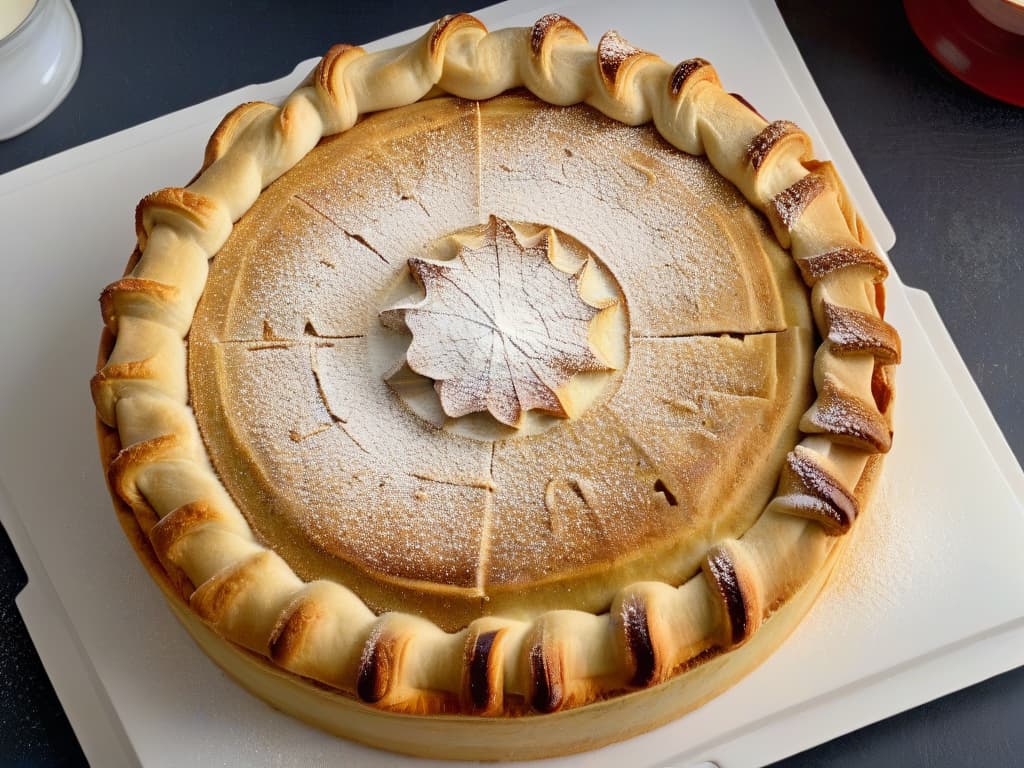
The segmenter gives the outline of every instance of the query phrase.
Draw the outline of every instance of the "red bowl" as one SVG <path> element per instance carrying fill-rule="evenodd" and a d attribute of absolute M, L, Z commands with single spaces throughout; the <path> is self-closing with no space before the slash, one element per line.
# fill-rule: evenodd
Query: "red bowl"
<path fill-rule="evenodd" d="M 984 16 L 967 0 L 904 0 L 904 8 L 914 32 L 934 58 L 946 69 L 957 78 L 987 95 L 1018 106 L 1024 106 L 1024 35 L 1016 34 L 993 23 Z M 1001 11 L 1012 16 L 1019 6 L 1002 0 L 1004 6 Z M 1000 0 L 987 0 L 989 5 L 999 5 Z M 1020 8 L 1020 15 L 1024 18 L 1024 8 Z"/>

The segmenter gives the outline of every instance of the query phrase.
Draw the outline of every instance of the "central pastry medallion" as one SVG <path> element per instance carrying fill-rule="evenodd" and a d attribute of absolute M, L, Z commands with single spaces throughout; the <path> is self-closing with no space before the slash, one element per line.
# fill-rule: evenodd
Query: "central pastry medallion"
<path fill-rule="evenodd" d="M 409 343 L 384 378 L 412 410 L 432 424 L 483 439 L 538 433 L 565 419 L 578 417 L 609 388 L 627 361 L 628 319 L 621 290 L 608 269 L 584 245 L 546 225 L 511 223 L 492 215 L 484 225 L 462 229 L 440 240 L 431 251 L 431 258 L 411 258 L 397 286 L 387 293 L 391 304 L 379 313 L 382 325 Z"/>

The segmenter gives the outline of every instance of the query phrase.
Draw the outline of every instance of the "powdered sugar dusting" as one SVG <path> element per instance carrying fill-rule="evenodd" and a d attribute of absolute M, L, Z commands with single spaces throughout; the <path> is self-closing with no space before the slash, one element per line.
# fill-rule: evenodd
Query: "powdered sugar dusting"
<path fill-rule="evenodd" d="M 300 338 L 308 321 L 318 335 L 326 337 L 362 335 L 380 310 L 374 301 L 409 258 L 427 256 L 426 245 L 453 230 L 478 223 L 477 122 L 475 105 L 460 102 L 457 108 L 442 112 L 418 104 L 398 114 L 386 113 L 367 120 L 346 133 L 326 141 L 263 194 L 212 264 L 208 290 L 217 291 L 229 309 L 226 317 L 215 316 L 213 301 L 199 308 L 201 326 L 206 311 L 216 339 L 257 339 L 265 321 L 280 338 Z M 378 129 L 391 136 L 387 142 L 378 142 Z M 228 295 L 245 298 L 241 303 L 230 303 Z"/>
<path fill-rule="evenodd" d="M 535 56 L 542 52 L 546 40 L 553 30 L 560 28 L 575 30 L 581 37 L 585 36 L 575 23 L 557 13 L 543 15 L 534 25 L 531 31 L 531 50 Z"/>
<path fill-rule="evenodd" d="M 833 351 L 841 354 L 846 353 L 871 352 L 880 363 L 887 364 L 898 363 L 900 358 L 900 339 L 895 330 L 881 319 L 863 312 L 825 302 L 824 307 L 828 325 L 828 340 Z"/>
<path fill-rule="evenodd" d="M 482 114 L 491 128 L 483 133 L 481 147 L 481 208 L 515 220 L 546 222 L 577 238 L 601 258 L 621 284 L 630 305 L 632 333 L 643 336 L 675 336 L 728 330 L 743 333 L 782 329 L 787 325 L 777 298 L 776 267 L 766 250 L 779 254 L 764 220 L 753 212 L 737 190 L 703 159 L 680 152 L 663 141 L 652 127 L 629 128 L 587 108 L 531 109 L 537 102 L 530 97 L 513 97 L 481 104 Z"/>
<path fill-rule="evenodd" d="M 747 149 L 747 157 L 755 171 L 759 169 L 765 161 L 772 150 L 780 140 L 786 136 L 799 131 L 798 127 L 792 122 L 781 120 L 771 123 L 752 139 Z"/>
<path fill-rule="evenodd" d="M 744 516 L 757 516 L 773 490 L 783 456 L 774 456 L 764 470 L 770 480 L 750 503 L 735 507 L 749 481 L 756 483 L 760 473 L 748 472 L 751 463 L 765 462 L 788 428 L 779 418 L 780 402 L 792 397 L 796 372 L 779 368 L 781 360 L 790 359 L 778 349 L 795 342 L 794 334 L 760 334 L 738 339 L 723 336 L 633 340 L 630 364 L 620 387 L 608 403 L 538 438 L 497 443 L 494 466 L 496 493 L 488 583 L 499 585 L 527 584 L 559 574 L 569 566 L 582 567 L 629 555 L 652 546 L 673 546 L 673 562 L 657 575 L 672 580 L 695 571 L 706 546 L 702 544 L 710 527 L 745 529 Z M 609 590 L 629 583 L 609 576 Z"/>
<path fill-rule="evenodd" d="M 896 596 L 906 593 L 915 569 L 914 558 L 915 545 L 907 522 L 900 513 L 900 508 L 890 503 L 888 483 L 883 478 L 868 507 L 856 522 L 846 551 L 841 562 L 832 575 L 827 590 L 847 611 L 873 616 L 898 607 Z"/>
<path fill-rule="evenodd" d="M 575 374 L 606 369 L 590 347 L 587 333 L 599 309 L 586 303 L 580 295 L 577 276 L 560 270 L 553 262 L 558 238 L 553 232 L 543 235 L 537 245 L 523 246 L 507 223 L 492 215 L 482 244 L 477 247 L 462 246 L 456 258 L 445 262 L 410 260 L 410 269 L 426 292 L 422 301 L 386 311 L 398 314 L 414 336 L 406 355 L 410 369 L 434 381 L 445 413 L 454 418 L 486 410 L 501 423 L 517 427 L 524 411 L 538 409 L 564 418 L 568 415 L 557 392 Z"/>
<path fill-rule="evenodd" d="M 610 30 L 602 36 L 597 49 L 597 56 L 602 75 L 607 83 L 614 84 L 621 66 L 632 57 L 644 54 L 642 50 L 629 43 L 614 30 Z"/>
<path fill-rule="evenodd" d="M 826 187 L 824 180 L 816 174 L 810 173 L 781 192 L 771 200 L 771 204 L 777 216 L 785 227 L 792 228 L 805 209 Z"/>
<path fill-rule="evenodd" d="M 823 277 L 835 271 L 852 267 L 863 267 L 871 271 L 874 282 L 882 282 L 888 275 L 888 269 L 883 261 L 874 253 L 866 249 L 858 248 L 843 247 L 809 257 L 796 259 L 798 264 L 808 285 L 813 285 Z"/>
<path fill-rule="evenodd" d="M 879 452 L 887 451 L 892 439 L 887 426 L 877 411 L 856 397 L 844 391 L 832 375 L 826 374 L 823 381 L 811 420 L 813 424 L 830 434 L 847 438 Z"/>
<path fill-rule="evenodd" d="M 710 66 L 710 62 L 700 57 L 695 57 L 680 62 L 673 70 L 669 79 L 669 91 L 672 96 L 677 96 L 683 89 L 689 77 L 701 69 Z"/>
<path fill-rule="evenodd" d="M 746 480 L 719 489 L 721 477 L 762 477 L 722 467 L 758 461 L 790 426 L 778 423 L 781 404 L 803 392 L 800 372 L 783 369 L 778 344 L 796 344 L 780 314 L 770 234 L 738 194 L 705 160 L 683 155 L 662 142 L 650 127 L 626 128 L 582 107 L 561 109 L 515 95 L 479 105 L 443 99 L 372 117 L 340 137 L 328 140 L 264 193 L 216 259 L 189 341 L 192 401 L 216 469 L 258 533 L 306 578 L 327 577 L 354 585 L 374 607 L 431 611 L 417 582 L 440 584 L 447 600 L 478 600 L 497 587 L 518 589 L 589 563 L 615 569 L 637 548 L 657 540 L 693 537 L 695 553 L 710 527 L 744 526 L 729 515 L 728 500 Z M 538 435 L 492 443 L 438 429 L 414 414 L 384 381 L 384 361 L 376 346 L 383 295 L 405 279 L 408 259 L 428 259 L 441 237 L 477 225 L 493 213 L 516 222 L 546 222 L 587 246 L 620 284 L 632 334 L 620 383 L 582 415 Z M 673 565 L 680 577 L 695 566 L 682 555 Z M 764 476 L 772 486 L 779 467 L 767 467 Z M 696 336 L 726 330 L 749 336 Z"/>

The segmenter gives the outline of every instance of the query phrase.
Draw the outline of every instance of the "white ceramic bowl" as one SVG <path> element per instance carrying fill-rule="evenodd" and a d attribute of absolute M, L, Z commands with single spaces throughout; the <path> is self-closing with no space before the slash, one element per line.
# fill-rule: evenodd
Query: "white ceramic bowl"
<path fill-rule="evenodd" d="M 0 40 L 0 140 L 11 138 L 33 127 L 53 111 L 64 99 L 77 78 L 82 54 L 82 41 L 79 23 L 69 0 L 37 0 L 27 17 L 11 32 Z"/>

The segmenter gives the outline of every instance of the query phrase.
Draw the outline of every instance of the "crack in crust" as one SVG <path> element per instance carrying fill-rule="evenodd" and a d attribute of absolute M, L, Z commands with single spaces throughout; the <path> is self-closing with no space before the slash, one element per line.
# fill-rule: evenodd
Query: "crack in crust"
<path fill-rule="evenodd" d="M 701 573 L 678 589 L 655 584 L 671 595 L 649 604 L 644 586 L 629 586 L 617 599 L 615 617 L 560 610 L 529 622 L 485 617 L 454 635 L 413 616 L 389 614 L 377 618 L 357 596 L 339 584 L 303 584 L 278 556 L 258 544 L 198 449 L 185 448 L 195 429 L 180 426 L 184 399 L 175 399 L 186 373 L 150 354 L 166 337 L 153 335 L 159 322 L 126 323 L 125 318 L 151 320 L 156 313 L 192 317 L 206 274 L 181 268 L 178 283 L 156 283 L 134 273 L 109 287 L 101 300 L 104 322 L 117 336 L 113 350 L 91 383 L 103 422 L 113 425 L 122 412 L 148 421 L 119 424 L 120 452 L 107 465 L 110 487 L 131 509 L 172 582 L 222 638 L 268 656 L 280 665 L 385 709 L 422 712 L 465 711 L 488 716 L 520 712 L 523 698 L 542 713 L 616 696 L 631 687 L 651 687 L 670 674 L 683 674 L 708 658 L 709 641 L 728 649 L 749 639 L 766 616 L 812 579 L 829 549 L 818 545 L 823 535 L 848 531 L 860 513 L 859 488 L 891 441 L 892 366 L 899 358 L 898 336 L 881 318 L 884 302 L 878 285 L 872 313 L 812 297 L 829 326 L 814 372 L 823 385 L 799 428 L 809 436 L 789 455 L 777 496 L 742 539 L 719 542 L 708 551 Z M 711 160 L 722 175 L 746 193 L 751 204 L 768 213 L 781 239 L 803 255 L 796 260 L 809 287 L 830 276 L 861 296 L 888 275 L 884 261 L 864 246 L 869 239 L 836 179 L 813 172 L 824 165 L 801 158 L 798 174 L 772 199 L 761 198 L 752 174 L 772 169 L 775 148 L 792 139 L 787 124 L 768 125 L 746 102 L 723 91 L 713 68 L 704 59 L 689 59 L 674 67 L 608 33 L 590 57 L 550 55 L 561 44 L 575 53 L 586 36 L 561 15 L 545 16 L 530 29 L 496 32 L 493 39 L 473 16 L 461 14 L 441 19 L 426 35 L 403 49 L 366 54 L 356 47 L 336 46 L 281 108 L 257 102 L 239 106 L 225 117 L 208 143 L 202 169 L 188 189 L 166 189 L 144 198 L 135 214 L 139 251 L 130 267 L 171 264 L 185 245 L 211 258 L 261 189 L 290 168 L 325 135 L 343 130 L 368 111 L 412 103 L 435 89 L 448 71 L 473 73 L 473 82 L 456 75 L 444 85 L 456 97 L 485 98 L 520 85 L 552 104 L 588 103 L 607 114 L 652 119 L 663 137 L 678 149 L 700 155 L 715 141 Z M 785 554 L 786 584 L 762 595 L 765 565 L 753 554 L 781 515 L 808 517 L 801 535 Z M 871 382 L 853 382 L 835 362 L 843 355 L 874 355 Z M 144 493 L 138 485 L 148 470 L 161 471 L 188 467 L 183 486 L 168 490 L 165 476 Z M 460 29 L 472 31 L 463 45 L 447 45 Z M 693 619 L 714 603 L 719 618 Z M 833 444 L 852 446 L 837 459 L 828 451 Z M 204 173 L 219 160 L 224 172 Z M 633 76 L 643 87 L 624 87 Z M 149 438 L 157 427 L 171 431 Z M 394 77 L 398 60 L 406 70 Z"/>

